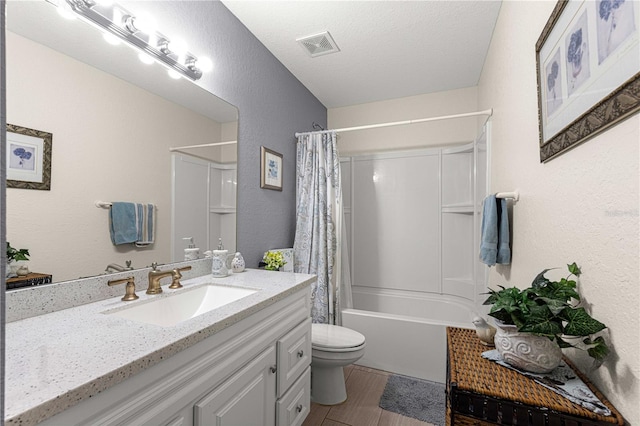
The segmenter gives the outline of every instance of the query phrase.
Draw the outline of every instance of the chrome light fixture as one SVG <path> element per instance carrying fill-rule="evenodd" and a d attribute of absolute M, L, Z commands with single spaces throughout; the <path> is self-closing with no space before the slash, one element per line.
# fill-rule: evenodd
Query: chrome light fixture
<path fill-rule="evenodd" d="M 143 19 L 137 17 L 118 4 L 94 0 L 64 0 L 73 11 L 90 23 L 109 33 L 140 49 L 171 70 L 175 71 L 195 81 L 201 78 L 203 71 L 195 64 L 198 60 L 195 55 L 187 51 L 180 51 L 176 48 L 172 48 L 171 39 L 163 34 L 146 25 Z M 55 4 L 53 0 L 47 0 Z"/>

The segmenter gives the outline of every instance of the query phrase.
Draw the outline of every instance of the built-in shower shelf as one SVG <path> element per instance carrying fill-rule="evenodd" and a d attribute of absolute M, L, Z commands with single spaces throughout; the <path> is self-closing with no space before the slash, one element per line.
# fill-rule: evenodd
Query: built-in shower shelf
<path fill-rule="evenodd" d="M 232 207 L 211 207 L 210 209 L 210 213 L 225 214 L 229 214 L 236 213 L 236 208 Z"/>
<path fill-rule="evenodd" d="M 473 204 L 449 204 L 445 205 L 442 205 L 442 212 L 445 213 L 462 213 L 473 214 L 475 210 Z"/>

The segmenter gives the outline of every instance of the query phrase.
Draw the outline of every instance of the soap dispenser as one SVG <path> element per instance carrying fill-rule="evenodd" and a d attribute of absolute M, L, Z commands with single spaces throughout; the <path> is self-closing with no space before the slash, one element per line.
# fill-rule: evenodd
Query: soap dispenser
<path fill-rule="evenodd" d="M 196 247 L 193 241 L 193 237 L 184 237 L 183 240 L 189 240 L 188 248 L 184 248 L 184 260 L 186 261 L 193 260 L 197 260 L 199 256 L 199 248 Z"/>
<path fill-rule="evenodd" d="M 228 250 L 225 250 L 222 244 L 222 239 L 220 238 L 217 250 L 213 250 L 212 257 L 212 273 L 213 277 L 225 277 L 229 275 L 229 272 L 226 263 L 228 254 Z"/>

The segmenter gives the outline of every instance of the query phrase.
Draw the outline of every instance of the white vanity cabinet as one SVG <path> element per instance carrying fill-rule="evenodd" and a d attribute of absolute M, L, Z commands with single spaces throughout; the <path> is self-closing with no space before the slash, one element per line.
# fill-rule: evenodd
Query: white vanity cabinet
<path fill-rule="evenodd" d="M 240 425 L 266 425 L 275 420 L 275 377 L 270 368 L 276 364 L 276 355 L 274 347 L 270 347 L 194 405 L 194 425 L 200 426 L 215 425 L 223 426 Z"/>
<path fill-rule="evenodd" d="M 309 412 L 310 392 L 310 360 L 311 346 L 310 333 L 311 321 L 309 317 L 271 346 L 195 404 L 194 419 L 194 426 L 217 425 L 221 426 L 244 425 L 271 425 L 275 419 L 277 425 L 282 426 L 301 425 Z"/>
<path fill-rule="evenodd" d="M 45 421 L 43 425 L 165 425 L 169 426 L 206 425 L 264 426 L 277 425 L 301 425 L 309 412 L 310 402 L 311 325 L 308 288 L 304 287 L 283 299 L 255 312 L 249 316 L 93 397 L 86 400 Z"/>

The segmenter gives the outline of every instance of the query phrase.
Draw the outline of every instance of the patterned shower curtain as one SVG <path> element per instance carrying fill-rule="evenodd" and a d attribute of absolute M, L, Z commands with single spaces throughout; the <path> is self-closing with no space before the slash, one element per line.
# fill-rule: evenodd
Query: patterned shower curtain
<path fill-rule="evenodd" d="M 345 290 L 342 278 L 347 275 L 341 270 L 347 250 L 342 251 L 343 241 L 343 219 L 340 164 L 336 141 L 336 133 L 331 131 L 311 133 L 299 136 L 297 146 L 297 193 L 296 202 L 297 212 L 294 248 L 294 258 L 295 272 L 302 273 L 317 274 L 317 280 L 312 287 L 311 298 L 312 321 L 316 323 L 341 324 L 340 307 Z"/>

